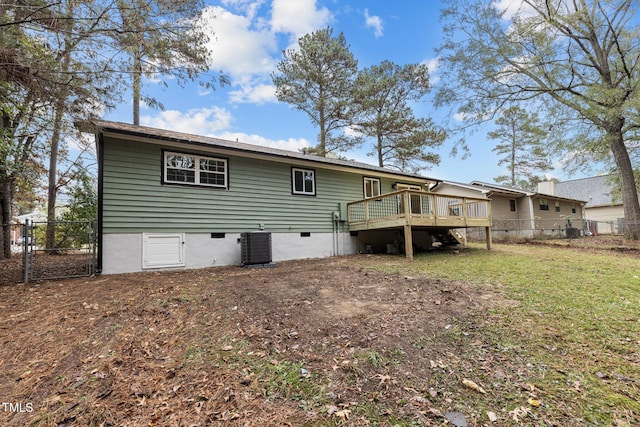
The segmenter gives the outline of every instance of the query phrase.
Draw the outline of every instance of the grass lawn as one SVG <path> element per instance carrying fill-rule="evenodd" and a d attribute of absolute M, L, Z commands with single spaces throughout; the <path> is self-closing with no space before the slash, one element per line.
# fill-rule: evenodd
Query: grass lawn
<path fill-rule="evenodd" d="M 478 395 L 476 402 L 460 401 L 460 407 L 474 407 L 477 411 L 496 412 L 508 409 L 514 424 L 535 425 L 559 425 L 554 421 L 570 416 L 576 425 L 634 426 L 640 423 L 640 256 L 612 252 L 563 247 L 520 244 L 516 245 L 497 245 L 490 252 L 475 245 L 455 256 L 447 253 L 421 255 L 412 264 L 399 259 L 394 263 L 364 263 L 371 267 L 402 274 L 422 274 L 436 278 L 448 278 L 470 285 L 502 286 L 506 297 L 520 303 L 492 310 L 484 319 L 473 321 L 475 330 L 458 334 L 457 369 L 467 370 L 466 374 L 488 382 L 495 378 L 496 358 L 522 375 L 513 377 L 514 386 Z M 494 363 L 485 363 L 492 358 Z"/>

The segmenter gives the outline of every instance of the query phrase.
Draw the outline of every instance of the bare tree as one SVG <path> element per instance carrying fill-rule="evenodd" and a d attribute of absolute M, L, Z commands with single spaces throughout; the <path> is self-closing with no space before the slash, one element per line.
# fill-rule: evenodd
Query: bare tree
<path fill-rule="evenodd" d="M 570 113 L 572 117 L 555 117 L 558 122 L 576 120 L 600 138 L 594 138 L 599 147 L 604 147 L 613 160 L 620 175 L 628 238 L 640 239 L 640 206 L 628 144 L 638 139 L 640 124 L 637 108 L 640 97 L 640 38 L 635 19 L 638 3 L 632 0 L 522 0 L 523 8 L 509 19 L 493 0 L 446 0 L 447 5 L 442 14 L 444 25 L 444 41 L 439 50 L 444 77 L 436 98 L 437 105 L 456 105 L 468 125 L 489 120 L 505 104 L 540 97 L 563 106 L 562 110 Z M 563 142 L 564 150 L 569 151 L 580 147 L 568 139 Z M 589 147 L 593 152 L 599 148 Z"/>

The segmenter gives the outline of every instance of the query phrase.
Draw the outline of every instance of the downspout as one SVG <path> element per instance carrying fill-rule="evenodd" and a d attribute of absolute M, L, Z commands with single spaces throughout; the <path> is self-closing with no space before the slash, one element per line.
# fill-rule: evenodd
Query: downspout
<path fill-rule="evenodd" d="M 336 221 L 334 217 L 334 213 L 333 212 L 331 213 L 332 217 L 332 255 L 335 256 L 337 255 L 337 249 L 336 251 L 337 244 L 336 223 Z"/>
<path fill-rule="evenodd" d="M 104 135 L 102 131 L 99 131 L 96 139 L 97 148 L 98 178 L 98 189 L 97 236 L 96 246 L 97 244 L 96 274 L 101 274 L 103 263 L 103 200 L 104 178 L 103 170 L 104 168 Z"/>
<path fill-rule="evenodd" d="M 581 212 L 582 231 L 583 237 L 583 241 L 587 240 L 586 239 L 587 226 L 586 213 L 586 204 L 582 203 L 581 204 L 580 206 Z M 612 235 L 613 233 L 613 227 L 612 229 Z"/>
<path fill-rule="evenodd" d="M 532 232 L 532 236 L 530 237 L 535 237 L 535 217 L 533 204 L 533 200 L 532 196 L 527 196 L 528 198 L 530 214 L 530 223 Z"/>

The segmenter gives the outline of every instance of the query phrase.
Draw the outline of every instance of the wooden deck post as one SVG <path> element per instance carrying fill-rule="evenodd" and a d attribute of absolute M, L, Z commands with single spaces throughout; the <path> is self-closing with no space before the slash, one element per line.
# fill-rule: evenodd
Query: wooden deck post
<path fill-rule="evenodd" d="M 407 259 L 412 261 L 413 259 L 413 253 L 412 232 L 412 228 L 410 224 L 406 223 L 404 226 L 404 231 L 405 251 L 406 257 Z"/>
<path fill-rule="evenodd" d="M 491 250 L 492 246 L 492 240 L 491 227 L 485 227 L 486 233 L 486 239 L 487 249 L 490 250 Z"/>
<path fill-rule="evenodd" d="M 406 259 L 413 261 L 413 249 L 412 236 L 411 217 L 412 211 L 410 194 L 409 190 L 404 190 L 402 195 L 403 199 L 404 213 L 405 217 L 404 232 L 405 249 Z"/>

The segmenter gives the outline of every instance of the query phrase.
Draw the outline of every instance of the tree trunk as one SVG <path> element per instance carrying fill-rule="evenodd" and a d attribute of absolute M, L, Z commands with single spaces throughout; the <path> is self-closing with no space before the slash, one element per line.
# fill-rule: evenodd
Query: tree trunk
<path fill-rule="evenodd" d="M 55 229 L 57 194 L 58 189 L 57 174 L 57 168 L 59 148 L 61 136 L 66 102 L 68 94 L 68 90 L 65 86 L 60 92 L 57 100 L 51 140 L 51 145 L 48 178 L 47 213 L 46 241 L 45 245 L 47 249 L 52 250 L 55 246 Z M 66 50 L 62 58 L 61 71 L 68 72 L 71 58 L 67 43 L 65 43 Z"/>
<path fill-rule="evenodd" d="M 134 55 L 133 70 L 133 125 L 140 125 L 140 104 L 141 90 L 142 60 L 141 61 L 142 54 L 141 50 L 143 46 L 137 46 L 139 47 L 134 47 L 135 51 Z"/>
<path fill-rule="evenodd" d="M 325 115 L 323 106 L 319 106 L 319 116 L 320 140 L 318 146 L 317 152 L 316 154 L 323 157 L 326 157 L 326 140 L 327 136 L 325 119 Z"/>
<path fill-rule="evenodd" d="M 382 135 L 378 131 L 377 138 L 377 147 L 378 166 L 380 167 L 384 167 L 383 148 L 383 140 Z"/>
<path fill-rule="evenodd" d="M 624 143 L 624 139 L 622 131 L 622 124 L 617 131 L 610 133 L 611 143 L 611 149 L 620 175 L 625 219 L 625 227 L 624 234 L 627 239 L 636 240 L 640 240 L 640 205 L 638 197 L 638 193 L 633 171 L 633 167 L 626 147 Z"/>
<path fill-rule="evenodd" d="M 10 225 L 12 218 L 11 206 L 12 204 L 12 185 L 6 163 L 7 158 L 1 158 L 0 161 L 0 259 L 7 259 L 11 258 L 11 240 Z M 6 140 L 13 137 L 13 129 L 10 116 L 4 111 L 0 111 L 0 131 L 3 133 L 0 136 L 0 143 L 4 144 Z"/>
<path fill-rule="evenodd" d="M 55 246 L 55 227 L 57 195 L 57 166 L 59 146 L 62 122 L 62 117 L 64 105 L 64 101 L 61 99 L 56 108 L 53 131 L 51 140 L 50 163 L 49 161 L 48 182 L 47 210 L 46 245 L 46 249 L 53 249 Z"/>
<path fill-rule="evenodd" d="M 516 124 L 512 118 L 511 125 L 511 158 L 510 164 L 511 182 L 511 186 L 515 188 L 516 186 L 516 171 L 515 173 L 516 165 L 516 157 L 517 135 Z"/>
<path fill-rule="evenodd" d="M 1 230 L 0 241 L 0 259 L 11 259 L 11 218 L 12 220 L 11 205 L 12 195 L 10 182 L 2 182 L 0 185 L 0 226 Z"/>

